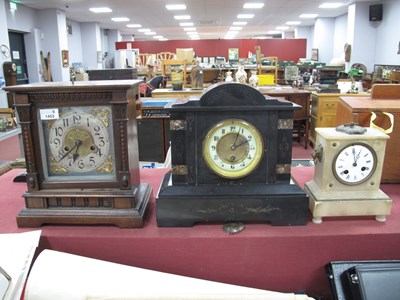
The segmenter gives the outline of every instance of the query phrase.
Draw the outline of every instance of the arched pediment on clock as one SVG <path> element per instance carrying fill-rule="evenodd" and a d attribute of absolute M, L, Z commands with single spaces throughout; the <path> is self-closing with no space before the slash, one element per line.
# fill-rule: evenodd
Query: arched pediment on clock
<path fill-rule="evenodd" d="M 250 86 L 249 85 L 231 82 L 224 82 L 213 85 L 206 90 L 200 99 L 201 106 L 265 106 L 267 101 L 264 95 L 256 89 Z"/>

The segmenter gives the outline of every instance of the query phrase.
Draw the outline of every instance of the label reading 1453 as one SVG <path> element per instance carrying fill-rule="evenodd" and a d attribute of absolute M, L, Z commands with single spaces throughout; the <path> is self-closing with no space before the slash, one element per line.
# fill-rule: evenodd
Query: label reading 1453
<path fill-rule="evenodd" d="M 51 109 L 41 109 L 40 112 L 40 119 L 43 120 L 50 120 L 59 119 L 59 112 L 58 108 L 53 108 Z"/>

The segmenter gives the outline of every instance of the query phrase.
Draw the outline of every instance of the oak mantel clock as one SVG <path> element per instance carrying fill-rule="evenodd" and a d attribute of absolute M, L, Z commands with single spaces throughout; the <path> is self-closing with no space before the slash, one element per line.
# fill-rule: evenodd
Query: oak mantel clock
<path fill-rule="evenodd" d="M 211 87 L 198 99 L 193 99 L 184 103 L 172 105 L 169 109 L 170 114 L 171 158 L 171 171 L 166 174 L 159 190 L 156 201 L 157 222 L 160 227 L 191 226 L 198 222 L 269 222 L 273 225 L 303 225 L 307 222 L 308 210 L 308 196 L 297 186 L 290 183 L 292 145 L 293 111 L 301 107 L 290 102 L 267 98 L 254 88 L 244 84 L 234 83 L 221 83 Z"/>
<path fill-rule="evenodd" d="M 28 190 L 24 195 L 26 208 L 17 216 L 17 222 L 19 227 L 33 227 L 45 224 L 112 224 L 121 227 L 142 227 L 151 190 L 150 185 L 140 182 L 135 112 L 135 103 L 139 80 L 123 80 L 121 81 L 104 81 L 43 83 L 6 87 L 7 91 L 12 92 L 21 127 L 27 171 L 26 175 Z"/>
<path fill-rule="evenodd" d="M 379 221 L 384 221 L 391 211 L 392 201 L 385 193 L 380 190 L 380 186 L 386 143 L 389 136 L 374 128 L 365 128 L 349 122 L 336 128 L 317 128 L 316 146 L 313 153 L 315 164 L 314 179 L 305 184 L 305 189 L 310 197 L 309 206 L 313 216 L 313 223 L 321 223 L 323 217 L 342 216 L 374 216 Z"/>

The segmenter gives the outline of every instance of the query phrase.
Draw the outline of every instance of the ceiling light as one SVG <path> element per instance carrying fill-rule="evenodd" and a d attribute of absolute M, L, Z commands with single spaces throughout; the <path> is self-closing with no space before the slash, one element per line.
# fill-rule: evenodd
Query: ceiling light
<path fill-rule="evenodd" d="M 110 8 L 106 7 L 96 7 L 94 8 L 89 8 L 89 10 L 95 13 L 109 13 L 113 11 Z"/>
<path fill-rule="evenodd" d="M 195 24 L 192 22 L 183 22 L 178 24 L 183 27 L 186 26 L 192 26 Z"/>
<path fill-rule="evenodd" d="M 141 28 L 143 29 L 138 29 L 138 32 L 150 32 L 151 30 L 147 28 Z"/>
<path fill-rule="evenodd" d="M 196 31 L 196 28 L 194 27 L 187 27 L 183 28 L 185 31 Z"/>
<path fill-rule="evenodd" d="M 302 23 L 299 21 L 289 21 L 284 24 L 291 25 L 298 25 Z"/>
<path fill-rule="evenodd" d="M 319 8 L 330 8 L 332 9 L 337 8 L 343 5 L 343 3 L 324 3 L 320 5 Z"/>
<path fill-rule="evenodd" d="M 129 18 L 125 17 L 115 17 L 110 19 L 113 21 L 116 22 L 125 22 L 129 21 Z"/>
<path fill-rule="evenodd" d="M 249 19 L 254 17 L 254 14 L 238 14 L 237 17 L 239 19 Z"/>
<path fill-rule="evenodd" d="M 302 14 L 298 17 L 301 18 L 312 19 L 317 17 L 319 15 L 317 14 Z"/>
<path fill-rule="evenodd" d="M 156 32 L 150 31 L 151 32 L 146 32 L 143 34 L 148 35 L 156 35 Z"/>
<path fill-rule="evenodd" d="M 166 38 L 163 38 L 159 39 L 159 41 L 168 41 L 168 39 Z"/>
<path fill-rule="evenodd" d="M 233 25 L 238 26 L 242 26 L 247 25 L 247 22 L 243 21 L 236 21 L 232 23 Z"/>
<path fill-rule="evenodd" d="M 139 24 L 127 24 L 126 27 L 131 28 L 138 28 L 143 27 Z"/>
<path fill-rule="evenodd" d="M 235 35 L 239 33 L 238 31 L 229 31 L 228 30 L 227 35 Z"/>
<path fill-rule="evenodd" d="M 187 33 L 187 35 L 198 35 L 198 33 L 194 31 L 190 31 L 185 33 Z"/>
<path fill-rule="evenodd" d="M 190 15 L 177 15 L 173 17 L 175 18 L 173 19 L 180 20 L 186 20 L 191 19 Z"/>
<path fill-rule="evenodd" d="M 186 9 L 186 5 L 184 4 L 173 4 L 169 5 L 166 5 L 166 9 L 169 10 L 184 10 Z"/>
<path fill-rule="evenodd" d="M 277 26 L 276 29 L 279 30 L 286 30 L 290 28 L 287 26 Z"/>
<path fill-rule="evenodd" d="M 152 37 L 155 39 L 163 39 L 164 37 L 160 35 L 156 35 Z"/>
<path fill-rule="evenodd" d="M 264 3 L 245 3 L 243 6 L 243 8 L 248 9 L 254 8 L 257 9 L 264 7 Z"/>

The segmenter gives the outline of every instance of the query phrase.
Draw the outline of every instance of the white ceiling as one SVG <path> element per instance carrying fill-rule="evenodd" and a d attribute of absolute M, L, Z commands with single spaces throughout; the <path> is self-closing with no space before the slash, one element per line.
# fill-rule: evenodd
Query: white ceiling
<path fill-rule="evenodd" d="M 79 22 L 98 22 L 101 28 L 108 29 L 118 29 L 123 34 L 133 35 L 135 40 L 155 40 L 152 36 L 145 35 L 134 29 L 127 28 L 125 23 L 117 23 L 110 21 L 111 17 L 127 17 L 131 20 L 127 23 L 139 23 L 144 28 L 148 28 L 170 40 L 177 40 L 188 39 L 188 35 L 178 23 L 187 21 L 176 21 L 173 16 L 179 14 L 189 14 L 195 27 L 201 39 L 214 39 L 223 38 L 232 25 L 233 21 L 237 21 L 237 14 L 242 13 L 255 13 L 254 18 L 249 20 L 247 25 L 234 37 L 239 39 L 254 38 L 267 35 L 268 31 L 275 30 L 277 26 L 283 26 L 288 21 L 302 21 L 301 26 L 309 26 L 315 23 L 315 19 L 299 19 L 299 14 L 314 13 L 321 17 L 336 17 L 347 13 L 347 5 L 356 2 L 378 2 L 369 0 L 232 0 L 67 0 L 11 0 L 15 2 L 36 9 L 46 9 L 51 8 L 65 11 L 67 19 Z M 317 7 L 324 2 L 341 2 L 345 4 L 339 9 L 321 9 Z M 261 2 L 266 3 L 262 9 L 243 9 L 243 2 Z M 185 11 L 169 11 L 165 8 L 165 4 L 186 4 L 187 8 Z M 102 7 L 104 6 L 111 8 L 113 12 L 105 14 L 95 14 L 88 10 L 92 7 Z M 290 27 L 289 31 L 293 31 L 295 27 Z"/>

